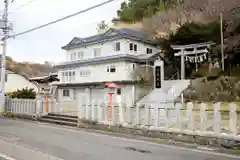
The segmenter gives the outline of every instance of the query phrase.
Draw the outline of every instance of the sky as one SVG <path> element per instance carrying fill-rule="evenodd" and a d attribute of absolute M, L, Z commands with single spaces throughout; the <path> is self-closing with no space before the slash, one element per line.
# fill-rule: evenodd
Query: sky
<path fill-rule="evenodd" d="M 75 37 L 85 37 L 93 35 L 97 33 L 96 27 L 98 23 L 102 20 L 111 21 L 113 17 L 116 17 L 116 12 L 120 5 L 124 0 L 117 0 L 109 4 L 68 19 L 30 33 L 25 34 L 14 38 L 7 41 L 7 56 L 11 57 L 16 61 L 22 62 L 24 61 L 42 63 L 46 61 L 55 62 L 59 62 L 64 61 L 65 57 L 65 52 L 60 48 L 69 42 Z M 19 7 L 31 1 L 32 0 L 13 0 L 15 1 L 9 4 L 9 20 L 13 26 L 13 30 L 10 34 L 16 34 L 23 31 L 33 28 L 39 25 L 44 24 L 62 17 L 82 10 L 103 2 L 107 0 L 36 0 L 29 4 L 19 9 Z M 2 0 L 0 3 L 0 15 L 2 16 L 4 5 Z"/>

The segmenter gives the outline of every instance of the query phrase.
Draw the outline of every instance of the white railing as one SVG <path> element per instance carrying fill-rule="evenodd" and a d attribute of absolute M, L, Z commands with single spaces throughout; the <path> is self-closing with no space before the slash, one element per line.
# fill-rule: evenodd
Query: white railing
<path fill-rule="evenodd" d="M 6 98 L 5 103 L 5 111 L 9 113 L 15 113 L 22 114 L 35 115 L 37 112 L 37 102 L 36 100 L 28 99 L 14 99 Z"/>
<path fill-rule="evenodd" d="M 20 114 L 28 115 L 33 116 L 40 116 L 48 114 L 51 110 L 52 109 L 56 106 L 56 101 L 52 100 L 49 100 L 48 103 L 48 107 L 46 106 L 46 102 L 45 100 L 27 99 L 16 99 L 6 98 L 5 105 L 5 112 L 9 113 Z M 46 109 L 47 108 L 49 109 Z"/>
<path fill-rule="evenodd" d="M 240 141 L 240 109 L 237 103 L 218 103 L 210 104 L 204 103 L 196 104 L 191 102 L 183 105 L 179 103 L 167 103 L 143 105 L 139 104 L 136 106 L 117 104 L 113 104 L 110 110 L 109 102 L 97 101 L 89 102 L 86 104 L 82 104 L 77 100 L 66 102 L 57 103 L 53 100 L 48 102 L 48 104 L 42 100 L 7 99 L 6 100 L 5 111 L 7 112 L 31 115 L 42 116 L 48 114 L 49 112 L 59 114 L 71 115 L 79 118 L 109 125 L 120 125 L 133 128 L 142 128 L 159 131 L 168 132 L 175 132 L 185 134 L 215 137 L 222 137 Z"/>
<path fill-rule="evenodd" d="M 106 124 L 111 125 L 122 125 L 126 127 L 146 128 L 146 129 L 159 131 L 170 132 L 174 132 L 186 134 L 205 136 L 216 137 L 224 137 L 229 139 L 240 140 L 239 130 L 240 126 L 240 111 L 237 111 L 237 104 L 233 103 L 229 103 L 228 106 L 222 106 L 221 103 L 216 103 L 212 105 L 208 105 L 204 103 L 199 104 L 195 105 L 191 102 L 184 106 L 182 104 L 178 103 L 174 105 L 173 103 L 165 104 L 151 105 L 140 106 L 142 105 L 134 106 L 127 106 L 115 105 L 115 107 L 112 107 L 112 117 L 109 121 L 110 109 L 106 104 L 97 102 L 93 102 L 92 105 L 87 105 L 83 106 L 79 105 L 78 114 L 79 119 L 85 119 L 95 121 Z"/>

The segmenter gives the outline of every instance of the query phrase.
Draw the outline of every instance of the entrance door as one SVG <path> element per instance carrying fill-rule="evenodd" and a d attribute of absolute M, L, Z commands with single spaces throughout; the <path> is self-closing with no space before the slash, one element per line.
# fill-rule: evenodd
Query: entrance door
<path fill-rule="evenodd" d="M 86 105 L 87 101 L 89 97 L 86 91 L 84 90 L 86 89 L 78 89 L 76 94 L 76 98 L 79 104 L 82 105 Z"/>

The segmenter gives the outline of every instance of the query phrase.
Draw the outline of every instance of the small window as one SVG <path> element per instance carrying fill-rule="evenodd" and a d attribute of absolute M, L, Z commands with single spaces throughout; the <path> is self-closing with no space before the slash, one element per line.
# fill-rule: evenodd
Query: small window
<path fill-rule="evenodd" d="M 65 79 L 65 72 L 62 72 L 62 80 L 64 83 Z"/>
<path fill-rule="evenodd" d="M 121 88 L 117 88 L 117 95 L 121 95 Z"/>
<path fill-rule="evenodd" d="M 120 42 L 118 42 L 114 44 L 114 51 L 120 51 Z"/>
<path fill-rule="evenodd" d="M 91 71 L 89 70 L 83 70 L 81 71 L 80 72 L 80 77 L 87 77 L 91 75 Z"/>
<path fill-rule="evenodd" d="M 94 57 L 98 57 L 101 56 L 101 49 L 99 48 L 95 48 L 94 51 Z"/>
<path fill-rule="evenodd" d="M 84 58 L 84 53 L 85 52 L 81 51 L 79 52 L 78 53 L 78 60 L 83 60 Z"/>
<path fill-rule="evenodd" d="M 116 66 L 114 65 L 109 65 L 111 66 L 107 66 L 107 72 L 112 73 L 116 72 Z"/>
<path fill-rule="evenodd" d="M 151 54 L 152 53 L 152 49 L 148 48 L 147 49 L 147 54 Z"/>
<path fill-rule="evenodd" d="M 71 60 L 76 60 L 76 53 L 71 53 Z"/>
<path fill-rule="evenodd" d="M 133 43 L 130 43 L 129 46 L 130 51 L 134 50 L 133 49 Z"/>
<path fill-rule="evenodd" d="M 133 72 L 135 69 L 135 64 L 133 64 L 132 66 L 133 68 Z"/>
<path fill-rule="evenodd" d="M 72 75 L 71 81 L 72 79 L 74 82 L 75 78 L 75 71 L 72 71 L 71 75 Z"/>
<path fill-rule="evenodd" d="M 137 51 L 137 45 L 135 43 L 134 47 L 134 51 Z"/>
<path fill-rule="evenodd" d="M 68 72 L 65 72 L 66 81 L 69 81 L 69 76 Z"/>
<path fill-rule="evenodd" d="M 5 74 L 5 82 L 7 82 L 8 76 L 8 74 Z"/>
<path fill-rule="evenodd" d="M 63 96 L 65 97 L 69 97 L 70 96 L 69 89 L 64 89 L 63 92 Z"/>

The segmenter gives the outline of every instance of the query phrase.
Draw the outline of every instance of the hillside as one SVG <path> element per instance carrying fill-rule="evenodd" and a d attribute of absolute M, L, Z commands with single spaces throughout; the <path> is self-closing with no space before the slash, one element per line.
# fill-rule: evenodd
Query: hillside
<path fill-rule="evenodd" d="M 56 72 L 56 69 L 53 69 L 51 64 L 47 62 L 43 63 L 45 64 L 34 63 L 24 62 L 20 62 L 14 61 L 11 57 L 7 57 L 6 60 L 7 69 L 12 71 L 16 73 L 18 73 L 24 75 L 28 77 L 41 76 L 47 75 L 51 72 Z"/>

